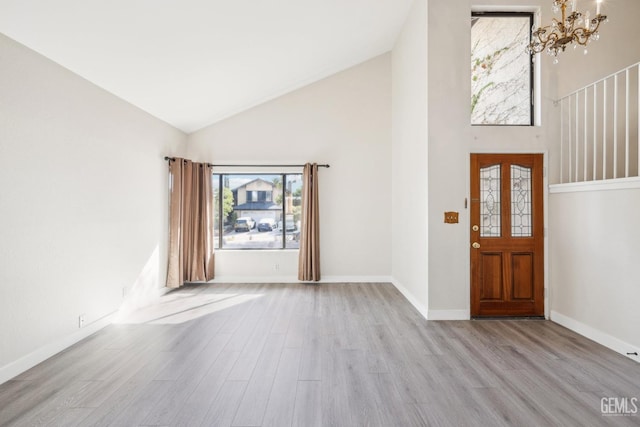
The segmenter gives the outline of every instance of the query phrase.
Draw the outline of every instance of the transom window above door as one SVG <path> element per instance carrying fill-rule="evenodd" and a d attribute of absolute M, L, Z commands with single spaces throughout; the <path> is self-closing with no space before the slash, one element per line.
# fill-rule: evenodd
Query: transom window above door
<path fill-rule="evenodd" d="M 532 57 L 526 49 L 530 42 L 533 19 L 533 13 L 511 12 L 473 12 L 471 19 L 471 97 L 470 104 L 472 125 L 511 125 L 530 126 L 534 124 L 533 110 L 533 64 Z"/>

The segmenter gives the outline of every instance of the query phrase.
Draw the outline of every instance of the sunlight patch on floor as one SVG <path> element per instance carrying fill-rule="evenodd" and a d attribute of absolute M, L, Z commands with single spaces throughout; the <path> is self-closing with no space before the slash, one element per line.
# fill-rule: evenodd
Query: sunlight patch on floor
<path fill-rule="evenodd" d="M 186 322 L 242 304 L 246 303 L 263 296 L 263 294 L 215 293 L 180 291 L 174 291 L 160 298 L 159 303 L 128 313 L 121 313 L 114 323 L 119 324 L 177 324 Z"/>

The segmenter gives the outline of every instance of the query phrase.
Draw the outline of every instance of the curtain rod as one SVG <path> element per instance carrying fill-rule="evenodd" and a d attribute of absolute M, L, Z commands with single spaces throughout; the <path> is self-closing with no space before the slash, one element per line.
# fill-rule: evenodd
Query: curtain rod
<path fill-rule="evenodd" d="M 304 165 L 294 165 L 290 164 L 288 165 L 266 164 L 257 165 L 239 164 L 234 165 L 232 164 L 213 164 L 207 163 L 208 166 L 215 167 L 273 167 L 304 167 Z M 175 158 L 166 156 L 165 155 L 164 160 L 169 161 L 175 161 Z M 328 164 L 318 164 L 317 167 L 323 167 L 328 168 L 331 166 Z"/>

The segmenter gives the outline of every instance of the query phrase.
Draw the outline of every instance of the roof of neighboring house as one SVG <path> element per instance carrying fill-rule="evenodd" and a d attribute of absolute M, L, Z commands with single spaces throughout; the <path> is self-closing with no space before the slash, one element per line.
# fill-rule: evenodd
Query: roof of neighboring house
<path fill-rule="evenodd" d="M 265 180 L 261 178 L 257 178 L 253 180 L 252 180 L 241 185 L 237 187 L 232 189 L 232 191 L 235 191 L 239 189 L 247 186 L 252 183 L 259 181 L 261 181 L 270 185 L 273 187 L 276 185 L 273 182 Z"/>
<path fill-rule="evenodd" d="M 250 202 L 241 204 L 234 207 L 234 211 L 247 210 L 281 210 L 282 206 L 272 202 Z"/>

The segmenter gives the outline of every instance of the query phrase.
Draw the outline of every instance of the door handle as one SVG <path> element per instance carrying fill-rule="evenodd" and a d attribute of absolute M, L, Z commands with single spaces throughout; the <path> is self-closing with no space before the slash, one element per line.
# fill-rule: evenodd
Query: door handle
<path fill-rule="evenodd" d="M 474 242 L 473 241 L 472 246 L 474 249 L 478 249 L 480 248 L 480 244 L 478 242 Z"/>

